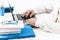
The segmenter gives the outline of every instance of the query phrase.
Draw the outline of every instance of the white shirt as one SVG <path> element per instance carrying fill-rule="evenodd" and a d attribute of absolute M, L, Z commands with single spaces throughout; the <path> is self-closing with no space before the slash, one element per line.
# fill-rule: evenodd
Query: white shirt
<path fill-rule="evenodd" d="M 58 11 L 60 7 L 60 5 L 59 7 L 60 1 L 58 0 L 44 0 L 41 4 L 42 7 L 35 9 L 34 8 L 35 12 L 36 13 L 37 13 L 36 17 L 37 19 L 35 25 L 35 26 L 40 27 L 40 29 L 44 30 L 44 31 L 56 33 L 60 33 L 60 21 L 59 23 L 55 23 L 55 22 L 57 18 L 58 17 L 60 16 L 60 15 L 58 16 Z M 45 10 L 46 8 L 48 11 L 49 9 L 50 12 L 46 12 L 46 10 Z M 43 5 L 45 6 L 43 8 L 42 4 Z M 45 4 L 42 3 L 44 2 Z M 51 14 L 46 14 L 49 13 Z M 51 10 L 52 10 L 51 12 L 50 9 Z M 45 3 L 45 2 L 46 2 L 47 3 Z M 40 14 L 41 13 L 43 14 Z"/>

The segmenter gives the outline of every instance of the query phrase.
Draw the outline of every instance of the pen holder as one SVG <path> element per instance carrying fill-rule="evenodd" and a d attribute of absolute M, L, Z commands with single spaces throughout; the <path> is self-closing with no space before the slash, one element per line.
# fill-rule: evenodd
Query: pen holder
<path fill-rule="evenodd" d="M 10 13 L 10 9 L 12 12 L 14 7 L 11 7 L 11 10 L 9 7 L 5 7 L 4 6 L 0 7 L 0 16 L 4 16 L 4 13 Z"/>

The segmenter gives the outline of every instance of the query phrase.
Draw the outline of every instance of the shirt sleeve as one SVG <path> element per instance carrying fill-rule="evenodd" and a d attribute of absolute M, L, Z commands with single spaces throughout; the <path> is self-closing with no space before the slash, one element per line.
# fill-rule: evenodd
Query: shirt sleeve
<path fill-rule="evenodd" d="M 39 13 L 37 14 L 44 13 L 51 13 L 53 11 L 53 7 L 50 5 L 41 5 L 33 10 L 36 11 L 33 13 Z"/>
<path fill-rule="evenodd" d="M 36 15 L 37 21 L 36 19 L 35 26 L 37 27 L 41 27 L 39 28 L 46 32 L 53 33 L 60 34 L 60 30 L 59 32 L 60 28 L 60 23 L 58 23 L 52 22 L 51 17 L 50 19 L 51 15 L 45 14 L 39 14 L 41 15 Z"/>
<path fill-rule="evenodd" d="M 39 14 L 41 15 L 36 15 L 36 19 L 37 19 L 35 23 L 36 28 L 37 27 L 40 27 L 40 29 L 44 29 L 42 30 L 50 32 L 51 31 L 47 25 L 49 25 L 47 24 L 51 22 L 50 18 L 51 19 L 49 15 L 50 14 Z"/>
<path fill-rule="evenodd" d="M 49 18 L 49 14 L 39 14 L 35 15 L 36 18 L 37 19 L 35 24 L 37 24 L 34 26 L 39 26 L 39 27 L 43 26 L 46 22 L 50 20 Z"/>

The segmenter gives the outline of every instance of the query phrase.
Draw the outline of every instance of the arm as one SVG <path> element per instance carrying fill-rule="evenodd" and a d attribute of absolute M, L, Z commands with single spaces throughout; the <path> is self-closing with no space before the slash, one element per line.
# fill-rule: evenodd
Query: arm
<path fill-rule="evenodd" d="M 59 29 L 60 31 L 60 23 L 58 23 L 52 22 L 48 14 L 41 14 L 39 17 L 39 19 L 38 17 L 35 23 L 35 26 L 40 27 L 40 29 L 42 29 L 44 31 L 52 33 L 60 33 Z"/>
<path fill-rule="evenodd" d="M 40 6 L 40 7 L 34 9 L 34 12 L 39 14 L 42 13 L 51 13 L 53 11 L 53 7 L 49 6 L 43 7 Z"/>
<path fill-rule="evenodd" d="M 41 7 L 40 5 L 40 7 L 32 9 L 27 10 L 27 11 L 22 14 L 23 18 L 25 15 L 26 17 L 30 16 L 30 17 L 34 15 L 36 14 L 34 13 L 39 14 L 44 13 L 48 13 L 48 14 L 52 12 L 53 10 L 54 9 L 50 6 L 43 6 Z"/>

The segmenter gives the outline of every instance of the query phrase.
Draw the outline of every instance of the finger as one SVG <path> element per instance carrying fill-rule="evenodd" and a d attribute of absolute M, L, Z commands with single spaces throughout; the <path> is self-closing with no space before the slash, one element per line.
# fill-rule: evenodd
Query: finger
<path fill-rule="evenodd" d="M 34 11 L 32 10 L 28 10 L 26 14 L 26 17 L 30 16 Z"/>
<path fill-rule="evenodd" d="M 31 18 L 34 14 L 34 13 L 33 11 L 30 16 Z"/>
<path fill-rule="evenodd" d="M 26 16 L 27 11 L 26 13 L 25 11 L 22 15 L 22 17 Z"/>
<path fill-rule="evenodd" d="M 28 10 L 26 14 L 26 17 L 28 17 L 30 13 L 30 10 Z"/>
<path fill-rule="evenodd" d="M 32 11 L 30 16 L 31 18 L 34 14 L 34 11 Z"/>

